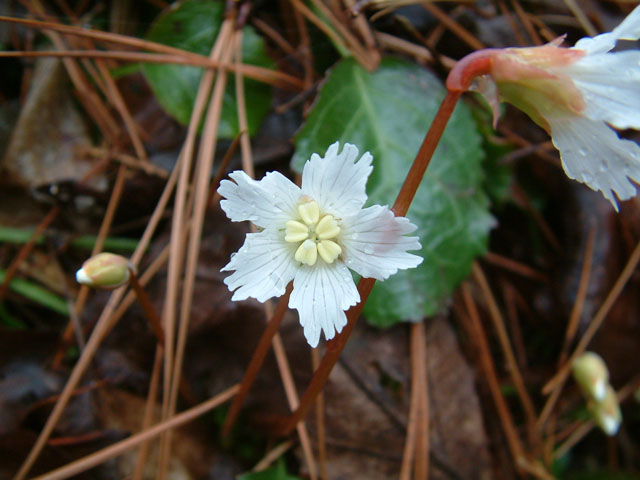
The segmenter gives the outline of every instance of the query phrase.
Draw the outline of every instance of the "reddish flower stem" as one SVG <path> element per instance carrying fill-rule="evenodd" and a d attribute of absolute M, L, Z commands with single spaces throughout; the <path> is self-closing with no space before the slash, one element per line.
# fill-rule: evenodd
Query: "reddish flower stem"
<path fill-rule="evenodd" d="M 287 435 L 292 432 L 298 422 L 304 418 L 313 404 L 317 396 L 321 392 L 346 343 L 355 326 L 370 293 L 375 283 L 375 279 L 367 278 L 362 278 L 358 285 L 361 301 L 347 312 L 347 324 L 341 333 L 326 343 L 327 350 L 319 366 L 316 370 L 307 389 L 302 396 L 300 406 L 285 420 L 280 433 Z M 404 216 L 408 210 L 434 153 L 450 117 L 462 92 L 458 91 L 448 91 L 430 127 L 402 186 L 393 207 L 394 213 L 398 216 Z"/>
<path fill-rule="evenodd" d="M 156 310 L 141 284 L 132 267 L 128 270 L 130 274 L 129 283 L 135 292 L 139 302 L 148 320 L 152 330 L 156 337 L 159 344 L 162 346 L 165 340 L 164 331 Z"/>
<path fill-rule="evenodd" d="M 271 347 L 273 338 L 277 332 L 287 308 L 289 296 L 292 290 L 293 283 L 291 282 L 287 288 L 284 296 L 280 298 L 269 322 L 261 337 L 243 377 L 238 392 L 233 400 L 223 426 L 222 431 L 223 439 L 228 436 L 236 420 L 242 405 L 262 365 L 265 358 Z"/>

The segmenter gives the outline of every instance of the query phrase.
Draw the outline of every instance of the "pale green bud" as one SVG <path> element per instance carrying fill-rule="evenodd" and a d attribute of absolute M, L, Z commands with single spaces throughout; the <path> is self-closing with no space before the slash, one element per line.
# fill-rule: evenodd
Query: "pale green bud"
<path fill-rule="evenodd" d="M 96 255 L 90 258 L 83 263 L 82 268 L 76 272 L 76 278 L 79 283 L 96 288 L 104 288 L 108 289 L 118 287 L 128 282 L 130 275 L 130 265 L 128 259 L 119 255 L 105 252 Z"/>
<path fill-rule="evenodd" d="M 622 415 L 616 393 L 610 385 L 606 385 L 606 394 L 601 402 L 594 401 L 589 404 L 589 408 L 597 424 L 607 435 L 612 436 L 616 434 L 622 421 Z"/>
<path fill-rule="evenodd" d="M 580 386 L 587 397 L 597 401 L 602 401 L 605 397 L 607 386 L 609 379 L 609 374 L 605 363 L 599 355 L 593 352 L 586 352 L 573 362 L 572 369 L 574 378 Z"/>

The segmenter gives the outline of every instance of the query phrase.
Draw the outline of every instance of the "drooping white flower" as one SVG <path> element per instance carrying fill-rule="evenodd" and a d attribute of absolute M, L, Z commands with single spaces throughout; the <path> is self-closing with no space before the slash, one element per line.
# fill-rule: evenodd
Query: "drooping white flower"
<path fill-rule="evenodd" d="M 525 112 L 551 135 L 553 143 L 560 152 L 564 170 L 568 176 L 603 194 L 618 209 L 614 192 L 621 201 L 637 195 L 636 187 L 630 180 L 640 183 L 640 147 L 634 142 L 620 138 L 611 127 L 619 129 L 640 129 L 640 51 L 634 50 L 611 52 L 619 39 L 636 40 L 640 37 L 640 7 L 638 7 L 612 32 L 579 40 L 573 48 L 560 47 L 563 37 L 541 47 L 523 48 L 489 49 L 475 52 L 461 60 L 451 72 L 447 81 L 448 89 L 456 91 L 474 89 L 485 95 L 496 115 L 499 101 L 507 101 Z"/>
<path fill-rule="evenodd" d="M 293 279 L 293 289 L 289 301 L 289 307 L 297 309 L 306 339 L 312 347 L 317 346 L 321 330 L 329 340 L 346 325 L 346 310 L 359 302 L 360 298 L 349 268 L 362 276 L 383 280 L 401 269 L 414 268 L 422 262 L 422 258 L 406 252 L 422 248 L 417 237 L 406 237 L 417 228 L 406 217 L 396 217 L 390 209 L 379 205 L 363 208 L 367 197 L 365 189 L 368 177 L 372 170 L 372 157 L 367 151 L 358 161 L 358 148 L 346 143 L 341 153 L 337 142 L 330 146 L 323 158 L 316 154 L 304 165 L 301 189 L 278 172 L 270 172 L 260 181 L 254 180 L 240 170 L 230 174 L 232 181 L 224 180 L 217 191 L 222 196 L 221 207 L 232 221 L 250 221 L 259 228 L 259 232 L 247 234 L 245 243 L 222 270 L 235 272 L 224 280 L 231 291 L 235 291 L 232 300 L 242 300 L 252 297 L 262 302 L 283 295 L 289 282 Z"/>

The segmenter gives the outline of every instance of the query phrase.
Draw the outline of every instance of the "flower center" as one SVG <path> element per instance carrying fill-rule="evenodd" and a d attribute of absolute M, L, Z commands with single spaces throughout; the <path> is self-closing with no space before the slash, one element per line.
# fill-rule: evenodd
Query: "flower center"
<path fill-rule="evenodd" d="M 316 263 L 318 255 L 328 264 L 333 263 L 342 252 L 341 247 L 334 241 L 341 231 L 336 220 L 332 215 L 326 214 L 321 216 L 319 206 L 312 200 L 298 205 L 298 213 L 301 220 L 291 220 L 286 223 L 285 236 L 285 241 L 300 244 L 295 253 L 295 259 L 304 264 L 312 266 Z"/>

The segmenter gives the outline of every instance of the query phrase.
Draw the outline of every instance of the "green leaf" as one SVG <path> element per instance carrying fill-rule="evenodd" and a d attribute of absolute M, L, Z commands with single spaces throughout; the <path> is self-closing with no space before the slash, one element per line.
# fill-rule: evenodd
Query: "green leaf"
<path fill-rule="evenodd" d="M 179 3 L 177 7 L 172 7 L 156 19 L 146 37 L 149 40 L 208 56 L 221 26 L 224 16 L 224 2 L 190 0 Z M 165 110 L 183 124 L 187 124 L 190 118 L 203 69 L 198 67 L 163 64 L 151 64 L 145 63 L 142 69 L 156 97 Z M 244 79 L 247 116 L 250 134 L 255 133 L 271 105 L 271 90 L 269 85 L 254 80 Z M 228 76 L 218 134 L 219 138 L 233 138 L 239 133 L 234 79 L 232 75 Z M 243 63 L 269 68 L 275 67 L 272 60 L 267 56 L 262 38 L 249 26 L 243 28 Z"/>
<path fill-rule="evenodd" d="M 252 473 L 248 473 L 240 476 L 238 480 L 301 480 L 296 476 L 292 476 L 287 473 L 284 463 L 281 458 L 277 465 L 268 469 L 258 472 Z"/>
<path fill-rule="evenodd" d="M 70 314 L 67 302 L 62 298 L 39 286 L 24 279 L 18 278 L 13 278 L 9 283 L 9 288 L 16 293 L 64 316 L 68 316 Z M 0 269 L 0 283 L 4 282 L 6 274 L 5 270 Z"/>
<path fill-rule="evenodd" d="M 8 243 L 23 244 L 29 241 L 33 233 L 33 229 L 21 229 L 17 228 L 0 226 L 0 243 Z M 122 237 L 108 237 L 104 240 L 103 251 L 112 251 L 133 252 L 137 247 L 138 243 L 137 239 Z M 91 235 L 83 235 L 72 240 L 71 245 L 74 247 L 89 250 L 93 249 L 97 241 L 97 236 Z M 35 243 L 39 245 L 44 243 L 44 236 L 42 235 L 36 239 Z"/>
<path fill-rule="evenodd" d="M 369 321 L 378 326 L 388 326 L 400 321 L 413 320 L 437 313 L 446 305 L 453 290 L 469 273 L 473 259 L 486 251 L 489 230 L 494 222 L 488 211 L 488 200 L 481 187 L 483 181 L 481 139 L 466 105 L 459 104 L 453 114 L 407 216 L 417 225 L 422 248 L 418 253 L 425 259 L 418 268 L 400 272 L 375 286 L 364 310 Z M 367 185 L 369 204 L 392 205 L 427 130 L 446 92 L 437 78 L 423 68 L 398 59 L 386 58 L 375 73 L 369 73 L 351 59 L 342 60 L 330 73 L 304 126 L 297 136 L 293 167 L 299 172 L 312 153 L 324 154 L 328 146 L 337 140 L 354 144 L 363 152 L 369 150 L 374 157 L 374 168 Z"/>

